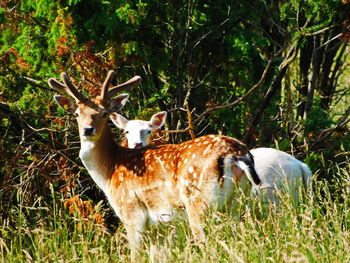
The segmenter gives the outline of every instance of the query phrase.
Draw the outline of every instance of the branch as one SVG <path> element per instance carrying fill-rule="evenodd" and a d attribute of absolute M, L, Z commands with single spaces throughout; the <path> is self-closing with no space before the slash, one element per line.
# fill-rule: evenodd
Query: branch
<path fill-rule="evenodd" d="M 189 106 L 188 102 L 187 104 L 186 102 L 186 106 L 188 121 L 188 127 L 191 138 L 192 139 L 196 138 L 195 137 L 194 131 L 193 129 L 193 125 L 191 112 Z"/>
<path fill-rule="evenodd" d="M 315 36 L 321 34 L 334 27 L 336 26 L 333 25 L 322 29 L 321 30 L 310 33 L 301 32 L 301 35 L 304 36 L 308 37 Z"/>
<path fill-rule="evenodd" d="M 316 48 L 316 50 L 320 49 L 325 46 L 329 44 L 331 42 L 338 39 L 342 36 L 343 33 L 339 33 L 339 34 L 327 41 L 325 43 L 320 46 Z M 345 42 L 346 40 L 345 39 L 341 40 L 341 41 Z"/>
<path fill-rule="evenodd" d="M 196 119 L 192 121 L 192 124 L 189 123 L 189 125 L 187 128 L 180 130 L 172 130 L 164 131 L 169 134 L 178 133 L 183 133 L 190 132 L 192 138 L 192 135 L 190 130 L 193 129 L 193 126 L 198 124 L 204 117 L 212 112 L 217 110 L 236 106 L 238 104 L 242 101 L 246 99 L 251 93 L 260 87 L 266 78 L 270 70 L 272 63 L 277 56 L 282 52 L 282 49 L 275 54 L 273 56 L 268 62 L 267 66 L 265 68 L 259 81 L 244 95 L 236 99 L 234 102 L 218 106 L 210 107 L 200 114 Z M 180 110 L 178 109 L 173 109 L 176 110 Z M 185 109 L 180 109 L 183 110 Z"/>
<path fill-rule="evenodd" d="M 42 89 L 47 89 L 47 85 L 46 84 L 45 85 L 43 81 L 34 79 L 30 77 L 26 76 L 23 76 L 22 78 L 33 85 L 34 86 L 38 87 Z"/>
<path fill-rule="evenodd" d="M 53 132 L 65 132 L 69 130 L 69 128 L 65 128 L 64 130 L 59 130 L 47 128 L 46 127 L 37 129 L 37 128 L 32 127 L 29 123 L 24 120 L 22 120 L 30 129 L 36 132 L 46 131 Z"/>
<path fill-rule="evenodd" d="M 282 79 L 285 75 L 288 68 L 291 62 L 293 61 L 297 54 L 297 49 L 296 45 L 293 45 L 288 52 L 286 57 L 282 62 L 279 67 L 279 71 L 277 75 L 275 77 L 270 87 L 266 93 L 262 102 L 260 106 L 256 111 L 254 115 L 249 124 L 247 131 L 244 136 L 243 141 L 247 144 L 249 144 L 251 139 L 252 139 L 255 132 L 256 127 L 259 123 L 261 114 L 262 114 L 267 107 L 274 95 L 277 90 L 281 87 L 281 83 Z"/>
<path fill-rule="evenodd" d="M 164 133 L 168 134 L 181 133 L 185 133 L 189 132 L 189 127 L 185 128 L 187 129 L 177 130 L 165 130 Z"/>
<path fill-rule="evenodd" d="M 193 121 L 193 125 L 196 125 L 202 119 L 207 115 L 214 111 L 221 109 L 232 107 L 236 106 L 238 104 L 242 101 L 246 99 L 251 93 L 260 87 L 266 78 L 268 74 L 271 67 L 272 63 L 277 56 L 279 55 L 282 50 L 281 50 L 275 54 L 269 61 L 265 69 L 264 70 L 260 79 L 246 94 L 236 99 L 234 102 L 227 104 L 211 107 L 207 109 L 202 113 Z"/>
<path fill-rule="evenodd" d="M 344 126 L 348 123 L 350 122 L 350 119 L 347 119 L 350 114 L 350 107 L 348 107 L 348 108 L 341 119 L 337 124 L 335 127 L 327 129 L 322 131 L 316 140 L 310 145 L 309 149 L 312 149 L 318 144 L 322 141 L 328 138 L 338 129 Z"/>
<path fill-rule="evenodd" d="M 178 108 L 174 108 L 166 111 L 169 113 L 177 111 L 182 111 L 186 112 L 186 109 L 179 107 Z"/>

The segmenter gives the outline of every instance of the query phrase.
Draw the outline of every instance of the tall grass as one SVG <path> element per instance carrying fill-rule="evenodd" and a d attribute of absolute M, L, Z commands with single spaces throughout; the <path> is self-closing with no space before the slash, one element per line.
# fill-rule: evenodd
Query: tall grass
<path fill-rule="evenodd" d="M 208 240 L 205 247 L 200 247 L 193 242 L 187 222 L 179 219 L 170 225 L 152 227 L 145 233 L 143 246 L 139 258 L 139 262 L 297 262 L 350 262 L 350 203 L 349 199 L 350 187 L 350 176 L 349 169 L 342 169 L 338 168 L 333 182 L 321 181 L 314 182 L 314 195 L 312 200 L 309 198 L 302 201 L 300 205 L 296 206 L 286 196 L 279 210 L 271 209 L 266 216 L 257 216 L 255 210 L 248 208 L 246 198 L 240 198 L 238 207 L 239 217 L 217 212 L 209 212 L 206 218 L 205 229 Z M 10 215 L 5 219 L 0 219 L 0 258 L 2 262 L 130 262 L 130 252 L 127 247 L 124 228 L 120 226 L 114 234 L 110 234 L 100 225 L 88 219 L 79 217 L 78 214 L 72 215 L 63 207 L 63 202 L 52 192 L 53 203 L 39 199 L 33 207 L 17 206 L 8 211 Z M 101 213 L 105 211 L 99 207 Z"/>

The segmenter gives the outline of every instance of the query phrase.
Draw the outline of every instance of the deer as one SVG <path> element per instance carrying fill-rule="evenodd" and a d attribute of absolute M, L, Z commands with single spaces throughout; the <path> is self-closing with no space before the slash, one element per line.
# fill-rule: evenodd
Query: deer
<path fill-rule="evenodd" d="M 253 160 L 246 145 L 234 138 L 218 135 L 208 135 L 178 144 L 152 145 L 132 149 L 120 146 L 114 141 L 111 129 L 108 124 L 108 117 L 111 113 L 120 111 L 124 107 L 129 97 L 128 93 L 115 96 L 121 91 L 127 90 L 141 82 L 141 78 L 137 76 L 124 83 L 109 89 L 116 72 L 110 70 L 102 85 L 101 94 L 91 98 L 87 97 L 74 86 L 66 73 L 61 74 L 62 83 L 54 78 L 48 80 L 49 86 L 54 89 L 71 97 L 54 95 L 55 102 L 67 112 L 75 115 L 78 125 L 80 141 L 80 149 L 79 156 L 83 164 L 94 181 L 106 196 L 109 203 L 124 226 L 132 258 L 138 254 L 142 239 L 142 233 L 149 224 L 166 223 L 178 216 L 185 214 L 195 241 L 199 244 L 205 244 L 206 238 L 203 228 L 203 221 L 209 208 L 225 209 L 230 203 L 234 202 L 234 165 L 243 170 L 251 183 L 255 185 L 260 185 L 260 179 L 254 168 Z"/>
<path fill-rule="evenodd" d="M 152 140 L 152 144 L 158 144 L 162 142 L 160 139 L 155 139 L 155 133 L 164 125 L 167 115 L 167 111 L 162 111 L 153 115 L 149 121 L 139 120 L 129 120 L 119 114 L 114 112 L 110 116 L 110 118 L 115 125 L 120 129 L 124 131 L 123 133 L 125 137 L 120 145 L 130 148 L 136 148 L 145 146 L 149 145 Z"/>
<path fill-rule="evenodd" d="M 311 183 L 312 173 L 309 167 L 304 163 L 300 161 L 293 156 L 285 152 L 272 148 L 260 147 L 249 150 L 254 158 L 255 169 L 261 181 L 260 185 L 252 185 L 250 192 L 251 197 L 257 197 L 265 204 L 270 204 L 278 205 L 280 202 L 279 194 L 283 192 L 288 191 L 292 196 L 293 200 L 298 201 L 301 188 L 305 193 L 311 196 L 312 188 Z M 166 117 L 166 112 L 160 112 L 152 116 L 151 121 L 135 120 L 129 120 L 117 113 L 113 113 L 110 117 L 113 123 L 119 128 L 125 130 L 126 144 L 129 148 L 141 147 L 156 143 L 150 139 L 154 130 L 149 127 L 154 127 L 158 129 L 164 124 Z M 243 170 L 237 169 L 235 172 L 236 181 L 243 192 L 249 191 L 249 187 L 248 180 Z M 146 128 L 147 132 L 144 132 Z"/>
<path fill-rule="evenodd" d="M 288 192 L 296 203 L 299 201 L 301 192 L 310 197 L 312 196 L 312 173 L 308 165 L 297 159 L 293 156 L 285 152 L 272 148 L 258 147 L 260 148 L 250 149 L 251 153 L 254 157 L 256 172 L 258 173 L 262 183 L 257 187 L 253 185 L 250 192 L 251 196 L 257 196 L 266 204 L 271 203 L 278 206 L 280 202 L 280 193 Z"/>

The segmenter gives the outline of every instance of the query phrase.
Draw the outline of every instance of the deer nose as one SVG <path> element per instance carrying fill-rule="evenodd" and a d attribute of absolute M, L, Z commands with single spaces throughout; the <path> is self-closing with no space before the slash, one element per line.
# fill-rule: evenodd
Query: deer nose
<path fill-rule="evenodd" d="M 87 127 L 89 128 L 83 128 L 83 135 L 86 136 L 90 136 L 95 132 L 95 128 L 91 127 Z"/>

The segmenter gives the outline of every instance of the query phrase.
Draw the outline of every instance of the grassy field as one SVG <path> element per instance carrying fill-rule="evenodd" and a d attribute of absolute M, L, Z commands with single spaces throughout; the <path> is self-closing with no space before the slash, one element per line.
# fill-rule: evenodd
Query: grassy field
<path fill-rule="evenodd" d="M 338 168 L 333 180 L 329 182 L 318 180 L 314 181 L 314 197 L 303 201 L 299 206 L 293 206 L 287 197 L 279 211 L 272 211 L 264 217 L 258 216 L 247 205 L 246 199 L 240 198 L 236 212 L 241 216 L 232 216 L 217 212 L 210 212 L 207 217 L 205 230 L 207 234 L 208 240 L 205 248 L 198 248 L 191 238 L 190 230 L 185 220 L 180 220 L 169 225 L 153 227 L 144 235 L 145 242 L 138 262 L 326 262 L 350 262 L 350 203 L 349 199 L 350 189 L 350 176 L 349 167 L 345 169 Z M 64 206 L 64 201 L 53 192 L 48 200 L 40 199 L 29 208 L 23 205 L 13 207 L 8 211 L 9 215 L 6 219 L 0 219 L 0 258 L 2 262 L 130 262 L 130 252 L 127 248 L 124 228 L 120 225 L 116 232 L 112 234 L 107 232 L 102 225 L 94 222 L 93 217 L 105 211 L 99 203 L 93 207 L 94 214 L 82 218 L 77 212 L 72 214 Z M 25 191 L 18 191 L 17 199 L 25 198 Z"/>

